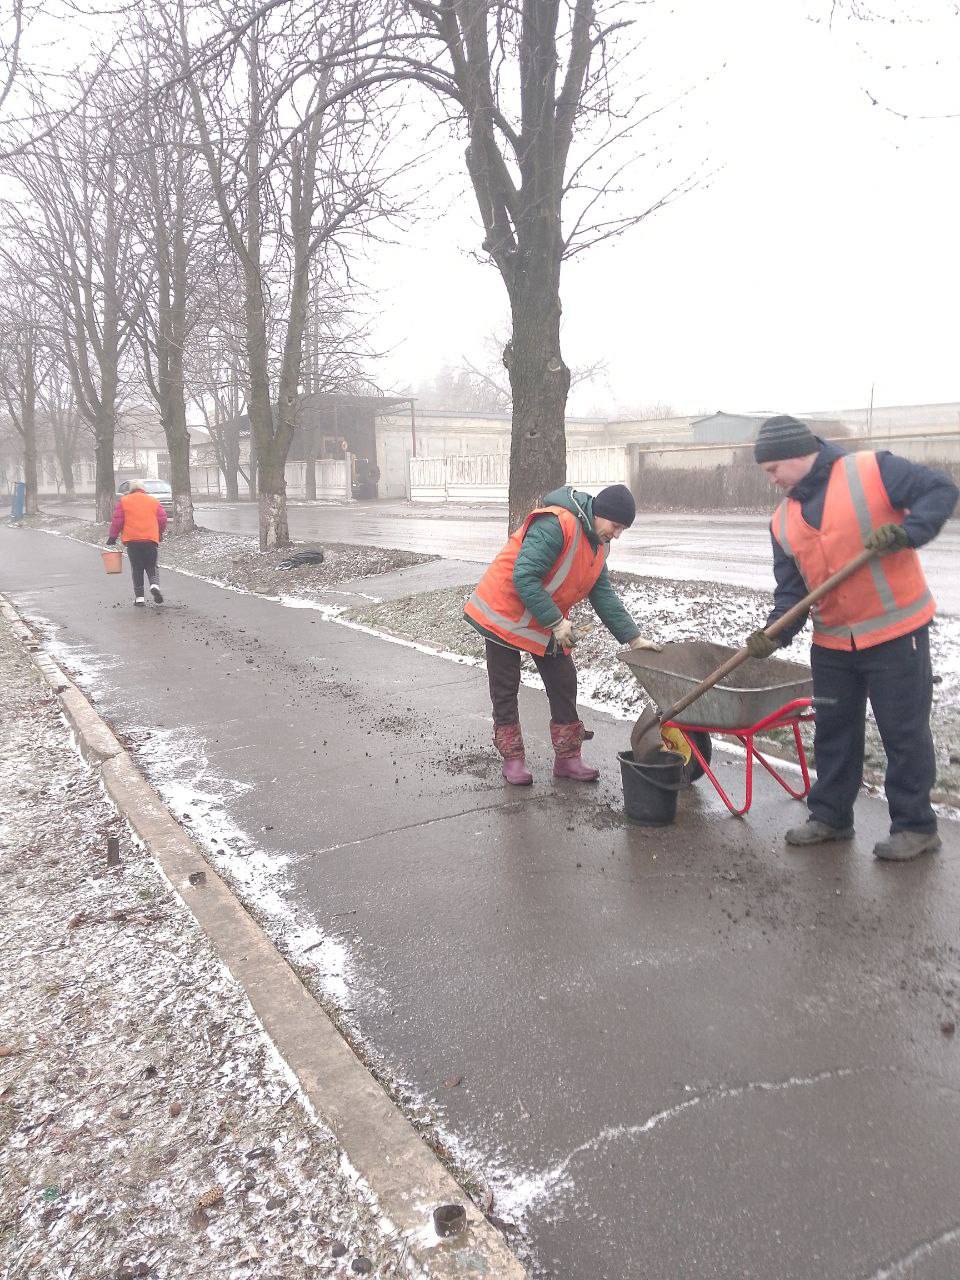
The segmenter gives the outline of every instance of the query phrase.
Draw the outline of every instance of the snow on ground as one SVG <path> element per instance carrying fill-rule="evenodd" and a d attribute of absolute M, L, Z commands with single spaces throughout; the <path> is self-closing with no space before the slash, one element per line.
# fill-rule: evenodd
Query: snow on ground
<path fill-rule="evenodd" d="M 0 1185 L 0 1255 L 6 1280 L 222 1277 L 226 1280 L 410 1274 L 401 1245 L 384 1230 L 373 1202 L 328 1132 L 307 1113 L 298 1090 L 246 1001 L 152 861 L 122 825 L 95 774 L 78 756 L 54 698 L 6 630 L 0 627 L 0 688 L 7 712 L 0 725 L 0 948 Z M 104 865 L 107 833 L 121 835 L 122 864 L 110 870 Z"/>
<path fill-rule="evenodd" d="M 751 631 L 763 625 L 771 604 L 767 594 L 716 584 L 647 579 L 615 572 L 610 575 L 644 634 L 660 642 L 700 639 L 738 648 Z M 482 661 L 484 649 L 480 636 L 462 620 L 462 609 L 467 590 L 454 588 L 351 610 L 346 618 L 401 636 L 429 637 L 438 650 Z M 936 681 L 932 722 L 937 752 L 939 779 L 937 795 L 945 800 L 960 795 L 960 618 L 943 617 L 931 628 L 931 649 Z M 599 623 L 575 647 L 581 703 L 633 721 L 646 704 L 646 696 L 629 669 L 617 657 L 622 648 Z M 882 782 L 884 754 L 872 717 L 868 719 L 866 764 L 869 779 Z M 784 657 L 796 661 L 806 661 L 810 627 L 784 651 Z M 592 610 L 586 601 L 571 613 L 575 623 L 597 623 Z M 524 683 L 543 687 L 532 663 L 524 657 Z"/>

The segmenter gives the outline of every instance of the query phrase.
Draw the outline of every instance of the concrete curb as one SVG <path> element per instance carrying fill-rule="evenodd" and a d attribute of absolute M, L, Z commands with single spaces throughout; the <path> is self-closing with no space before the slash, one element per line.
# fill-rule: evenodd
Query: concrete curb
<path fill-rule="evenodd" d="M 58 697 L 84 756 L 99 769 L 109 795 L 149 850 L 227 968 L 245 992 L 268 1035 L 298 1079 L 308 1101 L 339 1141 L 348 1159 L 373 1190 L 383 1214 L 404 1241 L 411 1261 L 431 1280 L 464 1280 L 468 1277 L 491 1277 L 495 1280 L 524 1280 L 527 1274 L 501 1236 L 466 1195 L 345 1042 L 339 1032 L 268 937 L 209 864 L 199 846 L 182 829 L 97 712 L 48 655 L 41 652 L 38 641 L 6 599 L 0 595 L 0 614 Z M 432 1212 L 437 1205 L 459 1203 L 466 1209 L 467 1229 L 455 1238 L 441 1239 L 433 1228 Z"/>

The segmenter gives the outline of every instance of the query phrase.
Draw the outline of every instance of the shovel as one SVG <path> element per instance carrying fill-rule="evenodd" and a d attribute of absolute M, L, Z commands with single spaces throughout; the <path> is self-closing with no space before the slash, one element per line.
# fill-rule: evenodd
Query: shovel
<path fill-rule="evenodd" d="M 631 733 L 631 747 L 634 760 L 640 760 L 646 754 L 662 747 L 661 724 L 672 720 L 701 696 L 749 658 L 749 650 L 744 646 L 688 693 L 664 712 L 648 708 L 641 714 Z M 768 627 L 763 633 L 769 638 L 775 638 L 806 612 L 810 607 L 869 562 L 878 552 L 866 549 L 808 594 Z"/>

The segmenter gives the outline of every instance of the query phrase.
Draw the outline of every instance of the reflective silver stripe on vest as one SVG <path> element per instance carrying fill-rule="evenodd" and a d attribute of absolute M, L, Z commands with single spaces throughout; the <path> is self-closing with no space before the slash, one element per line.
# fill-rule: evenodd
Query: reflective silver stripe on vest
<path fill-rule="evenodd" d="M 544 589 L 552 596 L 568 577 L 572 567 L 576 553 L 583 535 L 580 523 L 576 520 L 574 535 L 571 541 L 571 545 L 558 566 L 552 578 L 544 583 Z"/>
<path fill-rule="evenodd" d="M 788 500 L 783 500 L 775 514 L 774 521 L 776 526 L 775 533 L 777 538 L 787 555 L 796 560 L 795 554 L 789 539 L 787 518 Z"/>
<path fill-rule="evenodd" d="M 549 630 L 545 628 L 532 629 L 529 625 L 534 618 L 529 609 L 524 609 L 519 619 L 514 620 L 498 613 L 480 597 L 476 589 L 470 598 L 470 603 L 490 622 L 519 637 L 544 645 L 549 637 Z M 551 597 L 563 584 L 571 572 L 577 550 L 583 535 L 579 522 L 577 522 L 571 544 L 551 578 L 544 584 L 544 588 Z"/>
<path fill-rule="evenodd" d="M 774 519 L 776 524 L 775 534 L 783 549 L 794 561 L 796 566 L 809 592 L 809 587 L 789 538 L 787 517 L 789 500 L 785 499 L 775 513 Z"/>
<path fill-rule="evenodd" d="M 933 605 L 933 598 L 928 588 L 914 601 L 907 605 L 888 610 L 870 619 L 847 625 L 824 625 L 817 618 L 814 625 L 814 633 L 842 637 L 850 636 L 859 637 L 881 629 L 886 625 L 893 625 L 906 620 L 926 607 Z"/>
<path fill-rule="evenodd" d="M 550 633 L 545 629 L 534 630 L 527 625 L 532 619 L 532 614 L 526 609 L 518 620 L 508 618 L 494 611 L 475 591 L 470 598 L 470 602 L 483 617 L 495 626 L 503 629 L 515 636 L 529 640 L 545 646 Z"/>
<path fill-rule="evenodd" d="M 846 473 L 855 512 L 864 545 L 873 532 L 874 527 L 855 454 L 848 454 L 842 460 Z M 885 614 L 892 617 L 899 612 L 893 592 L 884 572 L 879 558 L 875 557 L 868 563 L 871 575 Z M 909 616 L 911 610 L 902 616 Z"/>

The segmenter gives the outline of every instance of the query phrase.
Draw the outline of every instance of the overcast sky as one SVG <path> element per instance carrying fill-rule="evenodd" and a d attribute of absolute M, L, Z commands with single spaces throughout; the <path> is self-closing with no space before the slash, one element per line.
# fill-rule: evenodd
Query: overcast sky
<path fill-rule="evenodd" d="M 663 7 L 647 47 L 663 88 L 697 83 L 674 138 L 679 161 L 714 172 L 708 184 L 657 214 L 622 239 L 564 267 L 564 355 L 571 366 L 605 358 L 608 379 L 571 397 L 573 412 L 631 410 L 640 405 L 666 401 L 679 412 L 850 408 L 867 403 L 874 383 L 876 405 L 960 400 L 958 361 L 958 219 L 960 119 L 923 121 L 921 115 L 960 110 L 959 68 L 960 20 L 937 0 L 941 21 L 880 26 L 812 24 L 804 15 L 830 9 L 816 0 L 681 0 Z M 504 293 L 496 271 L 469 256 L 481 239 L 473 203 L 456 167 L 456 184 L 438 182 L 421 221 L 380 254 L 370 281 L 381 299 L 376 341 L 390 352 L 381 379 L 394 387 L 414 384 L 443 364 L 480 356 L 485 335 L 508 323 Z M 869 101 L 866 88 L 881 95 L 885 104 L 912 113 L 908 122 Z M 916 14 L 929 0 L 912 0 Z"/>

